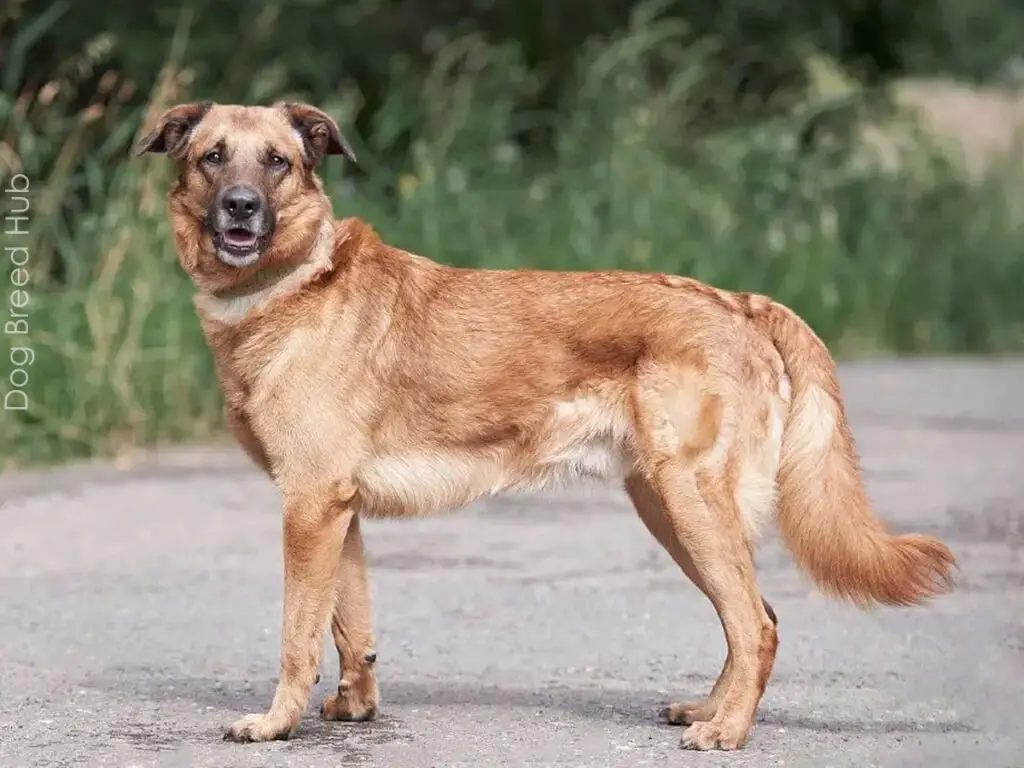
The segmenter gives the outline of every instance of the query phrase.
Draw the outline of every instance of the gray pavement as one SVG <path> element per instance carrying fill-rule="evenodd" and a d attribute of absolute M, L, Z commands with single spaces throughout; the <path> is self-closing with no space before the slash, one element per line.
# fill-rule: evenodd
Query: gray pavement
<path fill-rule="evenodd" d="M 1024 765 L 1024 364 L 916 361 L 848 365 L 840 370 L 877 510 L 899 528 L 937 533 L 956 551 L 963 571 L 960 591 L 923 609 L 860 611 L 819 598 L 780 549 L 773 530 L 759 549 L 760 584 L 780 616 L 781 649 L 751 742 L 737 753 L 694 753 L 678 749 L 680 730 L 657 722 L 665 701 L 705 695 L 721 666 L 725 645 L 714 612 L 642 528 L 621 493 L 596 487 L 493 499 L 447 516 L 412 522 L 372 522 L 367 525 L 383 705 L 380 721 L 358 725 L 322 723 L 316 714 L 320 700 L 336 682 L 336 657 L 329 645 L 307 717 L 292 742 L 241 746 L 220 741 L 222 729 L 244 713 L 263 711 L 272 697 L 279 655 L 281 546 L 277 493 L 232 449 L 183 449 L 144 459 L 131 467 L 89 466 L 0 477 L 0 766 L 331 766 L 361 764 L 401 768 L 511 766 L 963 766 L 994 768 Z"/>

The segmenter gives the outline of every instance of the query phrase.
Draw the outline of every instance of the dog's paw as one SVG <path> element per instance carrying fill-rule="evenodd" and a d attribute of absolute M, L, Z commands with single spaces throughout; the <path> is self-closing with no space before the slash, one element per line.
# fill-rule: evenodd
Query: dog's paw
<path fill-rule="evenodd" d="M 379 696 L 376 680 L 370 674 L 361 678 L 353 685 L 344 680 L 339 686 L 337 693 L 327 696 L 321 707 L 321 717 L 327 721 L 364 722 L 376 719 L 379 707 Z"/>
<path fill-rule="evenodd" d="M 712 720 L 717 711 L 717 707 L 709 702 L 690 702 L 688 703 L 673 703 L 660 711 L 661 719 L 672 725 L 690 725 L 696 722 Z"/>
<path fill-rule="evenodd" d="M 712 720 L 695 723 L 689 726 L 682 735 L 681 746 L 686 749 L 701 750 L 733 750 L 741 748 L 746 742 L 750 729 L 742 725 L 733 724 L 723 720 Z"/>
<path fill-rule="evenodd" d="M 291 736 L 295 726 L 271 715 L 257 714 L 250 714 L 236 721 L 224 734 L 223 740 L 239 743 L 263 742 L 277 740 L 287 740 Z"/>
<path fill-rule="evenodd" d="M 367 704 L 355 705 L 347 697 L 334 693 L 326 698 L 321 707 L 321 718 L 327 721 L 356 722 L 367 722 L 375 719 L 378 711 L 376 706 Z"/>

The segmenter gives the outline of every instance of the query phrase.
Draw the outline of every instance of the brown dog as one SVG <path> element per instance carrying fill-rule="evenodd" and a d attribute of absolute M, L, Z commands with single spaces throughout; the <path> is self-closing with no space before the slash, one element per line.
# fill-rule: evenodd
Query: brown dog
<path fill-rule="evenodd" d="M 321 709 L 326 720 L 363 720 L 375 716 L 379 701 L 360 517 L 409 517 L 457 508 L 488 494 L 588 476 L 622 482 L 643 523 L 713 604 L 724 628 L 729 655 L 706 702 L 669 706 L 668 720 L 686 725 L 684 747 L 738 749 L 747 740 L 777 652 L 776 618 L 754 582 L 753 545 L 759 526 L 774 515 L 794 559 L 826 593 L 860 604 L 912 605 L 953 588 L 954 555 L 933 537 L 891 534 L 870 510 L 831 357 L 823 344 L 795 313 L 763 296 L 722 292 L 689 279 L 660 275 L 455 269 L 388 246 L 362 220 L 336 220 L 315 169 L 325 155 L 353 155 L 332 118 L 309 105 L 227 106 L 207 102 L 179 105 L 165 113 L 137 151 L 170 154 L 179 172 L 168 203 L 181 264 L 197 285 L 196 306 L 223 384 L 231 430 L 250 456 L 273 478 L 283 495 L 284 575 L 283 649 L 279 683 L 268 713 L 242 717 L 224 736 L 237 742 L 288 738 L 298 726 L 317 675 L 323 631 L 329 620 L 341 662 L 341 684 Z"/>

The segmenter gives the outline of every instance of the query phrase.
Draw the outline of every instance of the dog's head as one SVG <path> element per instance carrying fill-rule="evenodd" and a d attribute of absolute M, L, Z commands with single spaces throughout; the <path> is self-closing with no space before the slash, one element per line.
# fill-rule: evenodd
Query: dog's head
<path fill-rule="evenodd" d="M 175 106 L 161 115 L 152 131 L 139 141 L 135 154 L 155 153 L 166 154 L 175 162 L 178 178 L 169 196 L 171 218 L 182 266 L 197 282 L 209 288 L 226 287 L 265 267 L 286 265 L 307 256 L 325 218 L 331 215 L 331 205 L 316 174 L 317 163 L 328 155 L 342 155 L 354 161 L 354 155 L 334 120 L 321 110 L 306 104 L 281 102 L 269 107 L 228 105 L 198 102 Z"/>

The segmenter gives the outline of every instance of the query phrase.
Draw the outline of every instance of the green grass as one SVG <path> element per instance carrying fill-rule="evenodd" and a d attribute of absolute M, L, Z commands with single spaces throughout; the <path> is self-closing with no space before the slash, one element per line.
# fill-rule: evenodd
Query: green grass
<path fill-rule="evenodd" d="M 365 216 L 392 243 L 456 265 L 569 269 L 621 268 L 689 275 L 724 288 L 765 292 L 798 310 L 840 355 L 942 352 L 1004 352 L 1024 347 L 1022 178 L 1009 173 L 981 184 L 968 184 L 930 153 L 922 152 L 897 173 L 872 170 L 841 144 L 802 151 L 792 122 L 763 123 L 700 139 L 680 137 L 703 61 L 699 51 L 672 48 L 682 29 L 640 15 L 633 29 L 582 54 L 578 91 L 550 121 L 555 134 L 554 152 L 546 157 L 525 157 L 509 138 L 520 125 L 513 106 L 534 78 L 511 49 L 489 47 L 471 36 L 442 50 L 433 73 L 414 87 L 401 70 L 371 138 L 358 147 L 367 175 L 356 183 L 334 162 L 323 168 L 337 214 Z M 128 160 L 122 146 L 141 128 L 138 110 L 71 113 L 60 104 L 4 95 L 5 144 L 16 149 L 16 163 L 33 181 L 30 337 L 36 360 L 29 370 L 28 411 L 0 411 L 0 466 L 112 455 L 134 447 L 210 439 L 221 430 L 221 396 L 192 307 L 190 286 L 177 264 L 163 202 L 171 171 L 165 159 Z M 179 68 L 185 33 L 173 45 L 165 76 L 154 88 L 150 115 L 190 95 Z M 405 168 L 375 165 L 403 129 L 412 127 L 415 139 Z M 646 77 L 644 62 L 656 46 L 675 74 L 656 86 Z M 345 123 L 357 100 L 347 90 L 323 105 Z M 258 77 L 250 99 L 268 100 Z M 0 360 L 6 365 L 13 337 L 5 336 Z M 64 266 L 60 280 L 46 277 L 55 263 Z"/>

